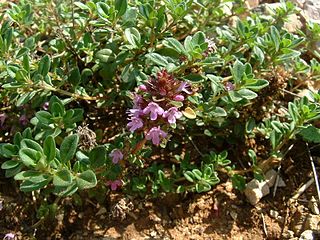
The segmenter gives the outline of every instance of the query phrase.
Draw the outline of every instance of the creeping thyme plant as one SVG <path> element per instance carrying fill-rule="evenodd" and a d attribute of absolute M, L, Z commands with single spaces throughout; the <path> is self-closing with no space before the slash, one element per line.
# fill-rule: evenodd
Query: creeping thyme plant
<path fill-rule="evenodd" d="M 121 191 L 125 194 L 143 197 L 169 193 L 204 192 L 214 188 L 223 179 L 231 179 L 236 189 L 243 190 L 246 182 L 254 177 L 261 178 L 266 170 L 279 165 L 290 144 L 296 140 L 320 143 L 320 131 L 316 124 L 320 114 L 320 95 L 315 91 L 306 91 L 300 95 L 301 89 L 312 86 L 320 75 L 319 53 L 314 47 L 319 39 L 320 25 L 308 21 L 304 28 L 292 33 L 284 27 L 290 14 L 298 13 L 292 2 L 281 2 L 280 6 L 267 14 L 260 10 L 248 12 L 243 1 L 212 0 L 166 0 L 162 1 L 126 0 L 57 1 L 24 0 L 2 3 L 0 38 L 0 98 L 1 166 L 6 177 L 15 179 L 24 193 L 33 192 L 43 206 L 58 204 L 60 199 L 67 196 L 89 196 L 101 202 L 110 191 Z M 49 196 L 56 196 L 51 203 Z M 42 209 L 42 216 L 49 213 Z"/>

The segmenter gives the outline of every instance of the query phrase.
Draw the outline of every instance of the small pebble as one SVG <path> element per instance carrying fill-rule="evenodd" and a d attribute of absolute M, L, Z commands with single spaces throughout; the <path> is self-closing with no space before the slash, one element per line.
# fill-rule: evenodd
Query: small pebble
<path fill-rule="evenodd" d="M 313 214 L 319 215 L 320 212 L 319 209 L 317 201 L 314 197 L 315 196 L 312 196 L 308 204 L 308 207 Z"/>
<path fill-rule="evenodd" d="M 272 210 L 270 210 L 270 216 L 275 219 L 277 219 L 279 215 L 278 211 Z"/>

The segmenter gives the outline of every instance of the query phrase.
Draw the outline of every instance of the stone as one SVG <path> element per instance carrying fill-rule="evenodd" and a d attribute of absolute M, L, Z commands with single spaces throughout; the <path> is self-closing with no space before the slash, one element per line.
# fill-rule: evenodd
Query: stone
<path fill-rule="evenodd" d="M 299 240 L 314 240 L 317 238 L 314 238 L 314 235 L 312 230 L 307 230 L 303 232 L 300 236 Z"/>
<path fill-rule="evenodd" d="M 286 23 L 285 21 L 284 28 L 288 30 L 288 32 L 293 33 L 302 28 L 303 26 L 302 22 L 300 20 L 298 15 L 294 14 L 290 14 L 288 17 L 288 19 Z"/>
<path fill-rule="evenodd" d="M 307 217 L 305 224 L 305 228 L 303 229 L 314 230 L 318 230 L 320 226 L 320 216 L 318 215 L 309 214 Z"/>
<path fill-rule="evenodd" d="M 231 211 L 230 214 L 230 215 L 234 221 L 236 221 L 238 217 L 238 215 L 235 211 Z"/>
<path fill-rule="evenodd" d="M 231 16 L 232 15 L 232 11 L 231 11 L 233 3 L 231 2 L 226 2 L 222 5 L 222 9 L 223 13 L 227 16 Z"/>
<path fill-rule="evenodd" d="M 254 179 L 248 183 L 244 192 L 248 200 L 252 205 L 256 205 L 260 200 L 263 196 L 265 196 L 270 193 L 270 190 L 268 185 L 266 181 L 259 182 L 257 179 Z"/>
<path fill-rule="evenodd" d="M 304 15 L 305 15 L 307 19 L 305 20 L 312 20 L 318 22 L 320 19 L 320 0 L 308 0 L 304 2 L 303 9 Z"/>
<path fill-rule="evenodd" d="M 286 187 L 286 182 L 285 184 L 284 180 L 280 177 L 279 176 L 278 187 Z"/>
<path fill-rule="evenodd" d="M 275 219 L 277 219 L 279 215 L 279 212 L 274 210 L 270 210 L 270 216 Z"/>
<path fill-rule="evenodd" d="M 280 216 L 279 216 L 275 219 L 280 223 L 284 223 L 285 219 L 284 217 Z"/>
<path fill-rule="evenodd" d="M 107 213 L 107 211 L 105 207 L 101 207 L 97 213 L 96 212 L 96 216 L 97 216 Z"/>
<path fill-rule="evenodd" d="M 259 6 L 259 0 L 246 0 L 245 3 L 245 4 L 249 10 L 255 8 Z"/>
<path fill-rule="evenodd" d="M 317 201 L 314 197 L 315 196 L 312 196 L 308 204 L 308 207 L 313 214 L 319 215 L 320 213 Z"/>
<path fill-rule="evenodd" d="M 303 8 L 304 4 L 305 4 L 305 0 L 290 0 L 298 6 L 298 7 Z"/>
<path fill-rule="evenodd" d="M 285 239 L 292 239 L 294 236 L 294 232 L 291 230 L 287 230 L 287 231 L 283 233 L 282 237 Z"/>
<path fill-rule="evenodd" d="M 277 174 L 277 172 L 273 169 L 270 170 L 265 173 L 265 180 L 267 183 L 269 187 L 273 187 L 274 184 L 276 180 Z"/>

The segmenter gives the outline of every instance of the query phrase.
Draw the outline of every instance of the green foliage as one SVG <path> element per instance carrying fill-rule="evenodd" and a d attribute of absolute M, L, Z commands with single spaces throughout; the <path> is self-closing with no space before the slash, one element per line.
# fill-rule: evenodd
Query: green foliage
<path fill-rule="evenodd" d="M 0 115 L 0 131 L 4 137 L 0 147 L 1 165 L 6 177 L 12 177 L 20 183 L 20 190 L 25 192 L 38 191 L 45 196 L 52 194 L 62 197 L 85 191 L 91 196 L 107 195 L 106 186 L 114 190 L 122 188 L 129 194 L 158 196 L 162 192 L 204 192 L 210 190 L 221 181 L 220 174 L 229 177 L 237 190 L 244 191 L 246 179 L 241 172 L 244 163 L 258 180 L 263 176 L 261 155 L 243 143 L 251 140 L 264 145 L 267 139 L 270 143 L 264 157 L 284 157 L 289 142 L 298 139 L 319 144 L 319 130 L 315 124 L 320 116 L 320 94 L 311 91 L 301 97 L 296 96 L 304 82 L 311 84 L 320 77 L 319 53 L 318 48 L 320 28 L 318 23 L 306 23 L 306 28 L 292 33 L 284 27 L 289 15 L 297 12 L 292 2 L 281 2 L 280 7 L 261 13 L 248 11 L 242 1 L 181 0 L 147 1 L 108 0 L 104 1 L 49 1 L 31 0 L 14 3 L 1 3 L 7 10 L 0 20 L 0 88 L 1 113 L 10 116 L 2 120 L 4 115 Z M 128 131 L 126 110 L 132 106 L 131 118 L 140 105 L 138 116 L 143 124 L 136 129 Z M 151 102 L 163 107 L 150 122 L 148 110 L 143 111 Z M 43 203 L 38 215 L 47 216 L 54 212 L 55 203 Z M 149 139 L 151 129 L 159 127 L 165 133 L 157 139 Z M 230 24 L 230 16 L 241 16 L 234 24 Z M 22 121 L 19 116 L 30 118 L 30 124 Z M 177 114 L 170 119 L 169 108 Z M 159 148 L 165 148 L 163 157 Z"/>

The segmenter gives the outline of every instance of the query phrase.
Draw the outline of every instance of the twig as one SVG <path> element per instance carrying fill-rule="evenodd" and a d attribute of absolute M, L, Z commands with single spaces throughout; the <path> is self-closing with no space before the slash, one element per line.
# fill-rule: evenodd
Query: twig
<path fill-rule="evenodd" d="M 282 91 L 289 94 L 299 98 L 301 99 L 303 96 L 301 96 L 295 93 L 289 91 L 285 89 L 281 89 Z M 313 100 L 308 98 L 309 101 L 317 105 L 319 105 L 319 103 L 318 103 Z"/>
<path fill-rule="evenodd" d="M 199 154 L 202 158 L 204 155 L 199 149 L 193 141 L 190 135 L 187 134 L 188 138 L 191 142 L 195 149 Z"/>
<path fill-rule="evenodd" d="M 266 236 L 267 238 L 268 236 L 267 227 L 266 226 L 265 219 L 263 213 L 261 213 L 262 220 L 263 226 L 263 230 Z"/>
<path fill-rule="evenodd" d="M 1 108 L 0 107 L 0 111 L 10 110 L 12 107 L 13 106 L 9 106 Z"/>
<path fill-rule="evenodd" d="M 308 189 L 314 182 L 315 181 L 314 178 L 311 178 L 309 181 L 299 188 L 294 196 L 290 199 L 292 201 L 290 202 L 297 200 L 300 196 L 302 194 L 307 190 L 305 189 Z"/>
<path fill-rule="evenodd" d="M 284 232 L 285 228 L 287 225 L 286 223 L 288 219 L 289 214 L 289 210 L 290 212 L 288 205 L 286 209 L 286 214 L 284 218 L 283 224 L 281 230 L 280 236 L 282 236 Z"/>
<path fill-rule="evenodd" d="M 273 191 L 273 197 L 275 197 L 279 182 L 280 176 L 279 178 L 279 173 L 281 168 L 281 164 L 280 164 L 277 170 L 276 179 Z"/>
<path fill-rule="evenodd" d="M 308 151 L 309 158 L 311 163 L 313 173 L 313 177 L 315 181 L 316 189 L 317 189 L 318 199 L 320 202 L 320 194 L 319 183 L 317 173 L 314 162 L 313 157 L 312 158 L 311 154 L 307 141 L 306 143 Z"/>
<path fill-rule="evenodd" d="M 277 170 L 276 180 L 275 183 L 273 191 L 273 197 L 275 197 L 279 182 L 280 178 L 281 163 L 280 165 L 279 163 L 279 166 Z M 282 158 L 283 159 L 292 148 L 295 145 L 293 144 L 292 143 L 283 155 Z"/>
<path fill-rule="evenodd" d="M 43 90 L 47 90 L 60 93 L 60 94 L 65 95 L 71 97 L 75 99 L 79 99 L 91 101 L 96 101 L 102 99 L 102 97 L 96 97 L 80 95 L 75 93 L 70 92 L 57 88 L 47 85 L 33 85 L 34 88 L 43 89 Z"/>
<path fill-rule="evenodd" d="M 301 98 L 301 96 L 299 96 L 299 95 L 289 91 L 285 89 L 281 89 L 282 91 L 288 94 L 292 95 L 296 97 Z"/>

